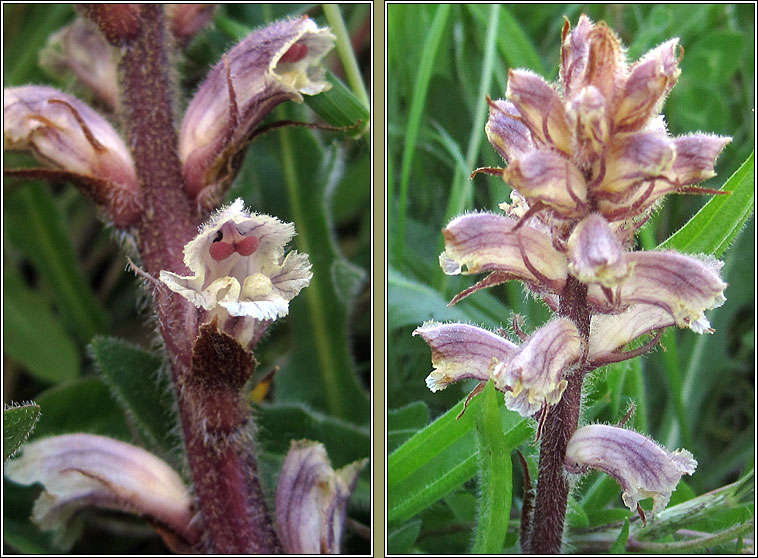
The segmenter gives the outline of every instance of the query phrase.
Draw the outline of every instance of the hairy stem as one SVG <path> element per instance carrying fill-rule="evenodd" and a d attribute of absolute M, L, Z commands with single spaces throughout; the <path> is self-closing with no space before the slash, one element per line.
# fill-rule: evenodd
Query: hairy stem
<path fill-rule="evenodd" d="M 204 551 L 237 554 L 282 552 L 266 509 L 257 473 L 257 465 L 253 449 L 249 409 L 241 394 L 242 384 L 252 371 L 253 359 L 236 341 L 211 336 L 203 353 L 197 354 L 198 328 L 197 309 L 182 297 L 159 286 L 154 293 L 159 327 L 169 356 L 188 461 L 192 474 L 202 522 Z M 183 246 L 195 236 L 200 221 L 185 191 L 177 147 L 178 143 L 172 103 L 174 92 L 168 53 L 170 40 L 161 5 L 146 4 L 141 7 L 139 34 L 124 47 L 119 69 L 124 123 L 144 198 L 145 211 L 138 228 L 140 253 L 145 271 L 157 279 L 160 270 L 188 273 L 183 261 Z M 236 355 L 236 374 L 228 369 L 214 371 L 227 382 L 208 382 L 210 365 L 207 355 L 220 342 L 229 354 Z"/>
<path fill-rule="evenodd" d="M 535 554 L 560 554 L 569 488 L 563 465 L 567 445 L 569 440 L 577 428 L 581 402 L 582 383 L 587 368 L 580 368 L 568 377 L 568 385 L 559 402 L 551 408 L 545 421 L 540 450 L 538 481 L 531 536 L 526 550 Z M 589 338 L 590 316 L 586 301 L 587 287 L 569 275 L 568 281 L 560 302 L 559 314 L 569 318 L 575 323 L 581 335 L 586 342 Z"/>

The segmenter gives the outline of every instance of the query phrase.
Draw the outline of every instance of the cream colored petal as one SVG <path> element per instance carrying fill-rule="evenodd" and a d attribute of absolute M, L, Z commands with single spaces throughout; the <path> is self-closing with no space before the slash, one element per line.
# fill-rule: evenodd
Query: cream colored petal
<path fill-rule="evenodd" d="M 192 515 L 190 494 L 179 476 L 167 463 L 141 448 L 106 437 L 89 434 L 66 434 L 37 440 L 25 445 L 22 456 L 7 463 L 4 474 L 11 480 L 21 484 L 41 483 L 46 490 L 34 505 L 33 520 L 45 530 L 61 529 L 65 527 L 70 517 L 80 509 L 87 506 L 101 507 L 150 516 L 181 534 L 188 532 Z"/>
<path fill-rule="evenodd" d="M 479 327 L 458 323 L 444 324 L 436 322 L 428 322 L 413 331 L 413 335 L 419 335 L 428 343 L 432 351 L 432 363 L 435 368 L 426 379 L 427 386 L 432 392 L 444 389 L 452 383 L 466 379 L 488 380 L 496 366 L 501 363 L 507 363 L 519 349 L 515 344 L 500 336 Z"/>

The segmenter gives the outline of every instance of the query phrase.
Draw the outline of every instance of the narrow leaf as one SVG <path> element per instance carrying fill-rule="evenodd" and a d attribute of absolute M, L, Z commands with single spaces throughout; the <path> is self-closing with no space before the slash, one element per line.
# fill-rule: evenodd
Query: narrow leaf
<path fill-rule="evenodd" d="M 405 554 L 409 553 L 412 546 L 418 537 L 422 523 L 421 520 L 405 522 L 398 527 L 390 530 L 387 539 L 387 552 L 390 554 Z"/>
<path fill-rule="evenodd" d="M 387 466 L 388 521 L 401 521 L 410 518 L 460 486 L 476 474 L 478 449 L 475 432 L 476 417 L 480 414 L 481 401 L 475 396 L 460 419 L 456 419 L 463 407 L 463 400 L 424 429 L 416 434 L 389 456 Z M 516 414 L 507 410 L 503 407 L 500 411 L 503 423 L 504 439 L 509 451 L 528 439 L 532 431 L 527 421 Z"/>
<path fill-rule="evenodd" d="M 114 338 L 97 336 L 89 346 L 92 357 L 97 364 L 100 374 L 111 393 L 131 419 L 148 445 L 159 448 L 168 453 L 180 441 L 170 432 L 175 431 L 176 419 L 172 416 L 173 402 L 168 386 L 160 387 L 158 383 L 158 371 L 161 364 L 160 358 L 128 342 Z"/>
<path fill-rule="evenodd" d="M 685 225 L 660 245 L 657 249 L 672 249 L 689 254 L 705 253 L 720 258 L 737 236 L 754 210 L 754 151 L 728 180 L 721 189 L 732 194 L 715 196 Z"/>

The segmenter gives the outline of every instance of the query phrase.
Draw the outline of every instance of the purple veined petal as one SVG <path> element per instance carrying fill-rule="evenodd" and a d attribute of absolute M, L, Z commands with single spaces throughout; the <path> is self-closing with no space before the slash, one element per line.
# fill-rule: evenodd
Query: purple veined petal
<path fill-rule="evenodd" d="M 610 357 L 616 351 L 643 334 L 675 325 L 675 320 L 667 311 L 653 305 L 645 304 L 633 304 L 625 311 L 618 314 L 594 314 L 591 319 L 588 361 L 593 362 L 600 362 Z"/>
<path fill-rule="evenodd" d="M 256 31 L 232 48 L 210 72 L 190 103 L 183 119 L 179 139 L 179 153 L 188 194 L 206 208 L 215 207 L 217 201 L 235 177 L 234 157 L 243 147 L 249 135 L 274 107 L 287 100 L 302 102 L 304 95 L 314 95 L 329 89 L 331 85 L 324 77 L 325 71 L 321 65 L 322 58 L 332 49 L 335 39 L 328 29 L 318 28 L 314 21 L 306 17 L 276 22 Z"/>
<path fill-rule="evenodd" d="M 554 210 L 557 214 L 567 217 L 574 217 L 582 215 L 586 212 L 587 192 L 587 185 L 581 172 L 570 160 L 557 153 L 542 151 L 533 151 L 510 164 L 503 172 L 503 178 L 532 205 L 538 202 Z"/>
<path fill-rule="evenodd" d="M 723 293 L 727 285 L 720 278 L 719 271 L 723 264 L 711 257 L 704 256 L 698 257 L 680 254 L 672 251 L 662 252 L 633 252 L 626 255 L 627 261 L 633 270 L 629 277 L 617 288 L 616 297 L 617 304 L 652 304 L 665 310 L 673 317 L 679 327 L 688 327 L 697 333 L 712 332 L 710 325 L 704 315 L 704 311 L 720 306 L 726 300 Z"/>
<path fill-rule="evenodd" d="M 489 108 L 489 117 L 485 127 L 485 131 L 488 139 L 493 146 L 503 158 L 508 163 L 535 149 L 531 133 L 526 125 L 522 122 L 520 113 L 512 102 L 504 100 L 491 101 Z"/>
<path fill-rule="evenodd" d="M 553 405 L 559 401 L 567 384 L 565 377 L 567 370 L 578 361 L 582 353 L 582 344 L 580 335 L 575 325 L 569 319 L 559 318 L 548 323 L 534 332 L 509 362 L 498 365 L 493 374 L 496 387 L 505 392 L 506 406 L 525 417 L 531 416 L 546 404 Z"/>
<path fill-rule="evenodd" d="M 69 434 L 36 440 L 23 447 L 23 455 L 6 463 L 5 474 L 12 481 L 26 485 L 40 482 L 46 489 L 34 504 L 32 518 L 43 530 L 63 529 L 74 513 L 87 505 L 146 515 L 167 526 L 190 542 L 197 542 L 197 536 L 190 524 L 193 516 L 190 494 L 180 477 L 167 463 L 141 448 L 106 437 L 89 434 Z"/>
<path fill-rule="evenodd" d="M 676 152 L 676 157 L 669 174 L 671 181 L 680 186 L 696 184 L 715 176 L 714 168 L 716 160 L 726 145 L 730 142 L 732 138 L 702 133 L 698 133 L 678 137 L 673 139 Z"/>
<path fill-rule="evenodd" d="M 432 350 L 432 363 L 435 368 L 426 379 L 427 387 L 434 392 L 444 389 L 452 383 L 466 379 L 475 379 L 487 382 L 497 364 L 507 363 L 518 350 L 517 345 L 487 330 L 474 326 L 459 323 L 443 324 L 435 322 L 427 322 L 412 333 L 418 335 L 425 340 Z"/>
<path fill-rule="evenodd" d="M 627 264 L 623 248 L 608 223 L 601 215 L 593 213 L 582 220 L 575 228 L 568 240 L 568 250 L 569 258 L 568 271 L 584 283 L 599 283 L 606 287 L 614 287 L 628 275 L 631 269 Z"/>
<path fill-rule="evenodd" d="M 602 153 L 608 142 L 610 130 L 610 120 L 607 114 L 607 108 L 605 100 L 600 92 L 596 87 L 590 85 L 583 88 L 567 103 L 566 110 L 569 125 L 575 132 L 575 145 L 573 161 L 581 161 L 586 165 L 597 166 Z"/>
<path fill-rule="evenodd" d="M 592 189 L 596 191 L 611 194 L 616 202 L 626 202 L 639 192 L 645 190 L 645 185 L 652 178 L 661 177 L 672 168 L 676 155 L 676 148 L 673 141 L 665 133 L 648 131 L 644 131 L 617 137 L 611 142 L 606 160 L 607 164 L 602 182 Z"/>
<path fill-rule="evenodd" d="M 632 511 L 636 510 L 639 500 L 652 497 L 654 502 L 653 513 L 658 513 L 665 507 L 683 474 L 693 475 L 697 466 L 697 462 L 689 451 L 681 449 L 673 452 L 669 452 L 647 437 L 630 430 L 606 425 L 595 424 L 580 428 L 574 434 L 568 444 L 565 459 L 566 470 L 573 473 L 582 473 L 588 468 L 599 470 L 613 477 L 622 487 L 624 504 Z"/>
<path fill-rule="evenodd" d="M 614 121 L 614 130 L 618 133 L 625 133 L 640 130 L 659 112 L 667 94 L 672 89 L 681 73 L 678 63 L 677 51 L 678 39 L 674 38 L 651 50 L 634 65 L 624 87 L 623 92 L 615 108 Z"/>
<path fill-rule="evenodd" d="M 348 501 L 357 481 L 359 473 L 367 463 L 367 459 L 354 462 L 336 471 L 332 468 L 323 445 L 317 442 L 302 440 L 293 442 L 282 467 L 276 494 L 276 510 L 278 529 L 285 551 L 290 554 L 339 554 Z"/>
<path fill-rule="evenodd" d="M 29 151 L 37 160 L 56 171 L 47 171 L 47 175 L 54 179 L 65 179 L 75 183 L 99 205 L 103 207 L 116 226 L 132 225 L 142 213 L 142 194 L 130 152 L 116 131 L 105 119 L 85 103 L 72 96 L 47 86 L 22 86 L 4 89 L 4 150 Z M 22 175 L 25 170 L 32 172 L 38 169 L 15 169 Z M 39 173 L 44 179 L 46 168 Z"/>
<path fill-rule="evenodd" d="M 500 271 L 513 274 L 534 285 L 542 285 L 555 290 L 562 290 L 567 276 L 566 257 L 554 248 L 548 234 L 527 225 L 514 230 L 517 221 L 511 218 L 490 213 L 474 213 L 460 216 L 452 220 L 444 230 L 446 248 L 440 257 L 442 267 L 446 274 L 459 274 L 466 268 L 466 273 L 476 273 L 488 271 Z"/>
<path fill-rule="evenodd" d="M 513 103 L 517 109 L 525 126 L 530 130 L 532 138 L 538 145 L 547 146 L 551 145 L 567 155 L 571 155 L 572 149 L 571 135 L 566 117 L 564 105 L 556 90 L 552 87 L 540 76 L 528 70 L 510 70 L 506 94 L 507 99 Z"/>

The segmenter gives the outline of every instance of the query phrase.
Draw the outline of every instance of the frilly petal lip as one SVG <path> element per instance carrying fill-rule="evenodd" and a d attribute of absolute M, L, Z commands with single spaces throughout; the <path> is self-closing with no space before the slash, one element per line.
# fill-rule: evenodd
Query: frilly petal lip
<path fill-rule="evenodd" d="M 635 304 L 647 304 L 657 306 L 668 313 L 679 327 L 688 327 L 697 333 L 712 332 L 703 311 L 721 306 L 726 299 L 723 294 L 727 284 L 720 279 L 719 272 L 724 263 L 708 256 L 690 256 L 671 251 L 657 252 L 648 252 L 632 252 L 625 255 L 626 260 L 633 270 L 623 283 L 614 289 L 614 303 L 620 307 Z M 588 292 L 588 301 L 601 303 L 604 296 L 598 289 L 591 286 Z"/>
<path fill-rule="evenodd" d="M 434 392 L 444 389 L 452 383 L 467 379 L 475 379 L 487 382 L 496 366 L 501 363 L 506 363 L 518 352 L 518 346 L 502 337 L 482 328 L 458 323 L 444 324 L 436 322 L 427 322 L 413 332 L 413 335 L 420 335 L 432 349 L 432 363 L 435 368 L 426 379 L 427 387 Z"/>
<path fill-rule="evenodd" d="M 283 464 L 276 495 L 276 510 L 278 529 L 285 551 L 291 554 L 336 554 L 340 552 L 340 545 L 345 523 L 348 500 L 355 486 L 360 472 L 367 463 L 367 459 L 354 462 L 336 471 L 332 468 L 323 444 L 306 440 L 293 441 Z"/>
<path fill-rule="evenodd" d="M 653 510 L 654 515 L 665 508 L 682 475 L 693 475 L 697 466 L 697 462 L 689 451 L 682 449 L 670 452 L 648 438 L 631 430 L 599 424 L 594 424 L 578 429 L 569 441 L 565 458 L 565 468 L 572 473 L 581 473 L 589 468 L 599 470 L 613 477 L 622 487 L 624 504 L 632 511 L 636 510 L 639 500 L 652 497 L 654 503 Z"/>
<path fill-rule="evenodd" d="M 495 387 L 505 392 L 506 406 L 525 417 L 531 416 L 546 404 L 553 405 L 559 401 L 567 385 L 566 371 L 579 360 L 582 354 L 582 344 L 580 335 L 575 325 L 569 319 L 559 318 L 548 323 L 534 332 L 509 362 L 498 364 L 493 373 Z"/>
<path fill-rule="evenodd" d="M 506 272 L 517 276 L 531 285 L 541 284 L 560 292 L 565 284 L 567 273 L 566 257 L 554 248 L 549 236 L 544 232 L 527 225 L 515 230 L 517 220 L 504 216 L 488 213 L 474 213 L 460 216 L 452 220 L 444 230 L 446 250 L 440 256 L 441 265 L 445 274 L 474 273 L 490 271 Z"/>
<path fill-rule="evenodd" d="M 25 445 L 21 456 L 8 462 L 5 467 L 5 475 L 12 481 L 26 485 L 40 482 L 46 489 L 34 504 L 32 519 L 45 530 L 58 530 L 64 528 L 73 514 L 84 506 L 94 506 L 148 515 L 191 542 L 197 537 L 190 524 L 193 516 L 190 494 L 180 477 L 167 463 L 141 448 L 103 436 L 79 433 L 42 438 Z"/>
<path fill-rule="evenodd" d="M 159 278 L 168 288 L 184 297 L 198 307 L 210 312 L 222 308 L 231 316 L 243 316 L 260 320 L 272 320 L 288 314 L 288 302 L 308 285 L 312 276 L 307 255 L 292 251 L 285 256 L 284 247 L 295 235 L 294 225 L 284 223 L 271 216 L 246 212 L 241 199 L 237 199 L 234 203 L 216 212 L 195 238 L 184 247 L 184 262 L 194 275 L 183 276 L 163 270 Z M 211 248 L 218 243 L 226 243 L 231 251 L 222 258 Z M 248 253 L 244 240 L 255 237 L 253 252 Z"/>

